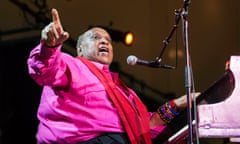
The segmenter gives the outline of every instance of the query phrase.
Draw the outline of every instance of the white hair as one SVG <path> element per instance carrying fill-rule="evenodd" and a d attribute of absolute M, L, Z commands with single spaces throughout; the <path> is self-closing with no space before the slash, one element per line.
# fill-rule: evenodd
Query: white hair
<path fill-rule="evenodd" d="M 88 30 L 82 34 L 80 35 L 79 36 L 77 42 L 76 48 L 81 48 L 81 46 L 85 38 L 90 37 L 94 36 L 93 35 L 92 29 L 90 29 Z"/>

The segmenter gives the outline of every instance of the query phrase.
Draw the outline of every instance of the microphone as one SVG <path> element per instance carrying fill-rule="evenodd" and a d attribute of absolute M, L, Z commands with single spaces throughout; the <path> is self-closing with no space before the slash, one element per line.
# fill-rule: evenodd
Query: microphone
<path fill-rule="evenodd" d="M 132 65 L 137 65 L 135 64 L 143 65 L 154 68 L 158 68 L 171 69 L 175 69 L 175 67 L 163 64 L 158 63 L 154 61 L 148 61 L 139 59 L 135 56 L 133 55 L 129 55 L 131 56 L 128 56 L 127 60 L 127 64 Z"/>

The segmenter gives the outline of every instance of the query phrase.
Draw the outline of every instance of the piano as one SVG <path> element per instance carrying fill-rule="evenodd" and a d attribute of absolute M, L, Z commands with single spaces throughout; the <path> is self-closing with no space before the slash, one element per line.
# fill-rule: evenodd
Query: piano
<path fill-rule="evenodd" d="M 240 80 L 240 56 L 231 56 L 229 65 L 225 72 L 222 76 L 196 98 L 196 108 L 193 104 L 192 113 L 193 119 L 192 123 L 193 127 L 193 134 L 194 138 L 220 138 L 227 139 L 232 142 L 240 142 Z M 163 132 L 156 137 L 153 141 L 154 144 L 186 144 L 188 137 L 188 133 L 187 110 L 184 110 L 181 114 L 170 123 L 168 125 Z"/>

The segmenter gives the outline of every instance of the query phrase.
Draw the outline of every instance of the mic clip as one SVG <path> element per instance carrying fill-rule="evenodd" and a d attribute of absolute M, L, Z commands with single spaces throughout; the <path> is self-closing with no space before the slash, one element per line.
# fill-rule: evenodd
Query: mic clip
<path fill-rule="evenodd" d="M 175 67 L 169 65 L 161 64 L 160 61 L 156 61 L 158 60 L 154 61 L 149 61 L 148 66 L 154 68 L 160 68 L 171 69 L 175 69 Z"/>

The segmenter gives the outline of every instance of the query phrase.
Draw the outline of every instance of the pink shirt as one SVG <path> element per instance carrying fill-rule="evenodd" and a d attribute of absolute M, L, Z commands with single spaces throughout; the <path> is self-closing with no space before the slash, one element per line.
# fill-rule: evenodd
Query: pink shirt
<path fill-rule="evenodd" d="M 51 143 L 51 142 L 64 143 L 69 143 L 73 144 L 77 142 L 85 141 L 97 136 L 105 132 L 124 132 L 118 113 L 109 98 L 103 86 L 96 76 L 78 59 L 60 51 L 61 47 L 53 48 L 44 48 L 41 42 L 30 54 L 28 61 L 29 73 L 34 80 L 40 85 L 43 86 L 42 94 L 37 116 L 40 122 L 38 127 L 37 138 L 38 142 Z M 118 79 L 118 75 L 109 71 L 109 68 L 105 65 L 93 62 L 99 69 L 102 69 L 108 73 L 114 79 Z M 164 126 L 152 130 L 152 134 L 156 134 L 164 128 Z M 130 101 L 132 96 L 128 96 Z"/>

